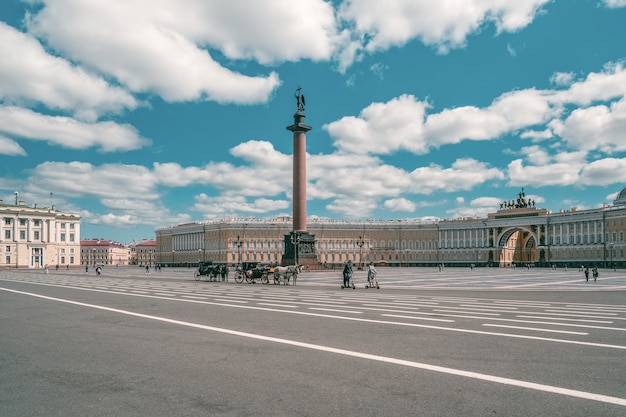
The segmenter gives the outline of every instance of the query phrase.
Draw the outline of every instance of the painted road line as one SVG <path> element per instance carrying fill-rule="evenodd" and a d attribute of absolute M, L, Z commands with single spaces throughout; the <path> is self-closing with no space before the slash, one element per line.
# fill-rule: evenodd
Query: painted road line
<path fill-rule="evenodd" d="M 542 328 L 536 328 L 517 326 L 513 326 L 493 324 L 482 324 L 482 326 L 489 327 L 493 327 L 513 329 L 524 330 L 537 331 L 555 333 L 571 334 L 578 335 L 587 335 L 589 333 L 558 330 Z"/>
<path fill-rule="evenodd" d="M 221 307 L 249 309 L 280 313 L 303 315 L 339 320 L 373 323 L 384 325 L 390 325 L 423 328 L 462 333 L 466 333 L 489 336 L 513 338 L 542 341 L 554 343 L 560 343 L 622 350 L 626 350 L 626 345 L 618 345 L 562 339 L 507 333 L 492 332 L 459 328 L 445 327 L 424 324 L 370 319 L 317 313 L 305 311 L 283 310 L 276 308 L 222 303 L 200 300 L 192 300 L 179 298 L 159 297 L 151 295 L 145 295 L 90 289 L 75 287 L 60 286 L 53 284 L 35 283 L 27 282 L 28 284 L 67 288 L 71 288 L 77 290 L 107 293 L 116 295 L 159 299 L 167 301 L 195 303 Z M 0 287 L 0 290 L 15 291 L 13 290 Z"/>
<path fill-rule="evenodd" d="M 414 316 L 399 315 L 389 314 L 381 314 L 381 316 L 386 317 L 402 318 L 418 320 L 434 321 L 441 322 L 445 322 L 452 323 L 456 321 L 454 320 L 444 319 L 440 319 L 428 317 Z"/>
<path fill-rule="evenodd" d="M 350 310 L 332 309 L 325 308 L 309 307 L 308 310 L 322 311 L 333 312 L 337 312 L 353 314 L 363 314 L 363 312 L 361 311 Z"/>
<path fill-rule="evenodd" d="M 295 305 L 277 304 L 271 303 L 267 303 L 263 302 L 263 303 L 260 302 L 256 304 L 262 306 L 280 307 L 285 308 L 297 308 L 299 307 Z"/>
<path fill-rule="evenodd" d="M 0 287 L 0 290 L 47 300 L 80 306 L 135 317 L 225 334 L 292 346 L 305 349 L 314 350 L 335 354 L 407 367 L 441 373 L 499 384 L 517 387 L 594 401 L 626 407 L 626 398 L 614 397 L 595 393 L 536 383 L 457 369 L 383 356 L 359 352 L 285 339 L 232 330 L 171 319 L 165 317 L 150 315 L 98 305 L 84 303 L 4 288 Z"/>
<path fill-rule="evenodd" d="M 558 317 L 559 320 L 566 321 L 582 322 L 589 323 L 594 323 L 611 324 L 615 322 L 611 320 L 602 320 L 582 319 L 564 318 Z M 515 316 L 519 318 L 541 319 L 554 318 L 552 317 L 541 316 L 521 315 L 517 315 Z"/>

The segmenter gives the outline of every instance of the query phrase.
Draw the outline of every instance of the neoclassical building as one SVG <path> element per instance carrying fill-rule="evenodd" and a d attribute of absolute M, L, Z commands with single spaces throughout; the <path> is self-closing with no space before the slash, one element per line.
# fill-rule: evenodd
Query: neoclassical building
<path fill-rule="evenodd" d="M 52 207 L 26 206 L 25 201 L 20 201 L 15 204 L 7 204 L 0 200 L 0 268 L 43 268 L 46 264 L 51 268 L 58 266 L 65 268 L 80 265 L 80 215 L 61 212 Z"/>
<path fill-rule="evenodd" d="M 87 240 L 81 240 L 80 244 L 81 248 L 81 264 L 87 266 L 91 265 L 95 267 L 96 265 L 111 266 L 127 266 L 130 262 L 130 250 L 127 246 L 123 244 L 102 239 L 91 239 Z"/>
<path fill-rule="evenodd" d="M 320 269 L 340 266 L 349 259 L 357 264 L 373 262 L 391 266 L 467 266 L 471 265 L 500 267 L 531 264 L 536 266 L 595 265 L 599 267 L 626 266 L 624 255 L 624 239 L 626 212 L 626 187 L 612 204 L 593 209 L 579 210 L 574 208 L 553 213 L 546 209 L 539 208 L 521 192 L 516 200 L 503 202 L 498 210 L 484 218 L 465 218 L 427 222 L 416 220 L 361 221 L 341 221 L 309 219 L 307 223 L 308 231 L 315 236 L 315 251 Z M 287 216 L 268 220 L 252 219 L 232 219 L 210 222 L 181 224 L 156 230 L 156 262 L 164 265 L 191 266 L 202 260 L 233 264 L 244 262 L 281 263 L 284 246 L 284 236 L 291 231 L 292 219 Z"/>

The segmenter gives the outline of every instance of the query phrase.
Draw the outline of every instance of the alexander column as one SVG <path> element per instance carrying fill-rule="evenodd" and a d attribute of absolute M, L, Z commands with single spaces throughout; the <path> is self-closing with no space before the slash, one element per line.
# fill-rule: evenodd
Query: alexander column
<path fill-rule="evenodd" d="M 297 110 L 294 116 L 294 124 L 286 128 L 293 133 L 293 182 L 292 186 L 293 228 L 289 235 L 284 236 L 285 250 L 282 265 L 296 264 L 317 267 L 318 261 L 315 252 L 315 236 L 307 232 L 306 217 L 306 133 L 313 128 L 305 124 L 305 99 L 299 86 L 295 94 L 297 102 Z"/>

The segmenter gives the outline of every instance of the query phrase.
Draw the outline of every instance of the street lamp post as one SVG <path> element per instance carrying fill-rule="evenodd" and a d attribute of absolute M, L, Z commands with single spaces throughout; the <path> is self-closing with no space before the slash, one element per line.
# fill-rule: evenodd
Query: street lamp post
<path fill-rule="evenodd" d="M 96 248 L 92 248 L 93 258 L 93 264 L 95 268 L 96 265 Z"/>
<path fill-rule="evenodd" d="M 358 270 L 362 270 L 363 268 L 362 249 L 365 243 L 361 235 L 359 238 L 357 242 L 356 243 L 359 247 L 359 251 L 360 255 L 359 260 L 359 265 Z"/>
<path fill-rule="evenodd" d="M 614 268 L 613 263 L 613 250 L 614 242 L 610 242 L 609 244 L 610 254 L 610 267 L 613 268 Z"/>
<path fill-rule="evenodd" d="M 294 245 L 294 264 L 298 266 L 298 255 L 300 240 L 300 235 L 293 231 L 290 238 L 292 245 Z"/>
<path fill-rule="evenodd" d="M 242 263 L 241 254 L 240 249 L 243 243 L 243 241 L 240 237 L 239 235 L 238 235 L 236 240 L 233 240 L 232 243 L 237 249 L 238 257 L 238 264 L 241 265 Z"/>

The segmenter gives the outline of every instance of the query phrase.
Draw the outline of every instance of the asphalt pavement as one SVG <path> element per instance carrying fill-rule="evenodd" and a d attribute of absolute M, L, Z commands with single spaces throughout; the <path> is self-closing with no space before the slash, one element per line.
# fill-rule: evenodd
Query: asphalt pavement
<path fill-rule="evenodd" d="M 55 271 L 0 270 L 0 415 L 5 416 L 383 416 L 625 416 L 626 406 L 626 273 L 601 270 L 598 282 L 587 282 L 579 270 L 508 269 L 490 268 L 445 269 L 379 268 L 380 289 L 365 289 L 365 271 L 355 271 L 355 289 L 340 289 L 341 271 L 304 272 L 293 286 L 234 283 L 231 276 L 228 282 L 195 281 L 192 269 L 163 269 L 145 274 L 145 269 L 135 267 L 105 268 L 101 276 L 83 270 Z"/>

